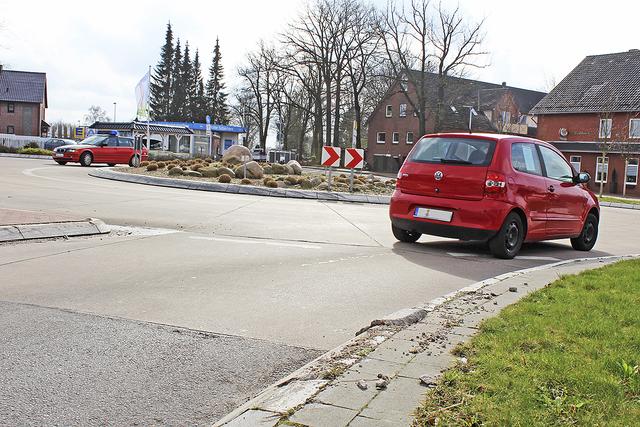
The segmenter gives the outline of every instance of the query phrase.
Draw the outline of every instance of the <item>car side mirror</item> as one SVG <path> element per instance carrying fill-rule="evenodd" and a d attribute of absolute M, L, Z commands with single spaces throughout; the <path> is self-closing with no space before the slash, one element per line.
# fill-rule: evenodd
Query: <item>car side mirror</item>
<path fill-rule="evenodd" d="M 579 184 L 584 184 L 589 182 L 591 178 L 591 176 L 586 172 L 582 172 L 580 173 L 574 177 L 574 183 Z"/>

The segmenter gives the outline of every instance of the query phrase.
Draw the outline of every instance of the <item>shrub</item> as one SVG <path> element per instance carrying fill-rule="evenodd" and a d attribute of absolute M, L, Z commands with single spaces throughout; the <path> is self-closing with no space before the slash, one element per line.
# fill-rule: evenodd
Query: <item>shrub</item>
<path fill-rule="evenodd" d="M 158 170 L 158 165 L 154 163 L 152 163 L 148 165 L 146 169 L 148 171 L 154 171 Z"/>
<path fill-rule="evenodd" d="M 231 176 L 230 176 L 226 174 L 222 174 L 218 179 L 219 182 L 222 183 L 230 183 L 232 180 Z"/>
<path fill-rule="evenodd" d="M 14 147 L 11 147 L 0 145 L 0 153 L 18 153 L 19 149 Z"/>
<path fill-rule="evenodd" d="M 291 185 L 295 185 L 299 183 L 299 181 L 297 177 L 293 176 L 287 176 L 285 179 L 285 181 Z"/>
<path fill-rule="evenodd" d="M 166 167 L 166 163 L 161 161 L 157 163 L 157 165 L 158 169 L 162 169 Z"/>
<path fill-rule="evenodd" d="M 308 180 L 306 179 L 302 179 L 304 180 L 300 180 L 299 183 L 302 189 L 309 189 L 313 188 L 313 184 Z"/>
<path fill-rule="evenodd" d="M 176 166 L 170 169 L 168 174 L 171 176 L 179 176 L 183 175 L 183 170 L 179 167 Z"/>
<path fill-rule="evenodd" d="M 39 148 L 23 148 L 18 151 L 19 154 L 32 155 L 51 155 L 53 151 L 46 150 Z"/>
<path fill-rule="evenodd" d="M 180 168 L 184 171 L 185 171 L 189 169 L 187 166 L 183 166 Z"/>
<path fill-rule="evenodd" d="M 140 163 L 140 167 L 145 167 L 149 165 L 150 164 L 149 161 L 143 161 Z"/>
<path fill-rule="evenodd" d="M 241 184 L 244 185 L 248 185 L 252 184 L 252 181 L 250 179 L 244 178 L 241 180 Z"/>
<path fill-rule="evenodd" d="M 37 149 L 41 147 L 36 143 L 35 142 L 31 142 L 27 144 L 22 148 L 27 149 L 31 148 L 33 149 Z"/>
<path fill-rule="evenodd" d="M 272 188 L 278 188 L 277 182 L 272 180 L 270 180 L 265 183 L 266 188 L 267 187 Z"/>
<path fill-rule="evenodd" d="M 271 177 L 265 177 L 263 180 L 264 185 L 266 185 L 269 181 L 273 181 L 273 178 Z"/>
<path fill-rule="evenodd" d="M 199 171 L 203 166 L 204 165 L 198 163 L 193 165 L 189 168 L 193 171 Z"/>

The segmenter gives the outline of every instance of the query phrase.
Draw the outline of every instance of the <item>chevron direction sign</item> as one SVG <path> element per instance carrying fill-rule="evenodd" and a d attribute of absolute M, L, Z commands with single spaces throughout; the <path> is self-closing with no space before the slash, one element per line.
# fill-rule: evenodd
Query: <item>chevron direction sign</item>
<path fill-rule="evenodd" d="M 341 148 L 337 147 L 329 146 L 323 146 L 321 160 L 321 165 L 325 167 L 334 167 L 339 166 L 341 155 Z"/>
<path fill-rule="evenodd" d="M 347 148 L 345 154 L 345 168 L 350 169 L 362 169 L 364 165 L 364 150 L 362 149 L 351 148 Z"/>

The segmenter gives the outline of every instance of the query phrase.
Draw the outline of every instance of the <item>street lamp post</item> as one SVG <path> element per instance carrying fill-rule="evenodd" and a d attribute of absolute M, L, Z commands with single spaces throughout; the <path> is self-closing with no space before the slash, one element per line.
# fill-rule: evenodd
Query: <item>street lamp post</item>
<path fill-rule="evenodd" d="M 113 102 L 114 113 L 113 114 L 113 121 L 116 122 L 116 109 L 117 103 L 115 102 Z"/>

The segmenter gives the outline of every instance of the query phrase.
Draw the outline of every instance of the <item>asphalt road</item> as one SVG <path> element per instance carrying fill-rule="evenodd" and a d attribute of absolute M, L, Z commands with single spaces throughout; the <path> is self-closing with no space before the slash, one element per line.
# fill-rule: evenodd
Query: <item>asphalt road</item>
<path fill-rule="evenodd" d="M 375 318 L 423 302 L 497 274 L 570 258 L 638 252 L 638 212 L 603 208 L 600 239 L 594 251 L 587 254 L 573 251 L 567 240 L 525 246 L 520 256 L 510 261 L 492 259 L 483 246 L 424 236 L 416 245 L 397 243 L 390 232 L 386 206 L 326 202 L 211 193 L 154 187 L 89 178 L 86 168 L 56 165 L 51 161 L 0 158 L 0 207 L 36 210 L 100 218 L 109 224 L 136 227 L 105 237 L 0 245 L 0 300 L 10 308 L 0 318 L 0 343 L 11 342 L 0 348 L 0 370 L 10 381 L 0 382 L 0 405 L 15 409 L 8 412 L 0 409 L 0 424 L 31 423 L 79 424 L 78 419 L 97 425 L 100 419 L 131 420 L 144 424 L 199 424 L 213 421 L 277 378 L 352 337 L 355 332 Z M 38 351 L 61 361 L 62 383 L 43 365 L 34 363 Z M 79 403 L 88 391 L 86 385 L 94 377 L 102 398 Z M 206 346 L 196 331 L 176 338 L 173 329 L 198 331 L 219 337 Z M 76 323 L 84 324 L 92 340 L 80 340 Z M 110 381 L 120 384 L 118 398 L 108 393 Z M 59 326 L 57 335 L 40 326 L 52 321 Z M 128 401 L 127 411 L 119 419 L 116 408 Z M 187 359 L 171 349 L 177 346 L 190 355 Z M 167 391 L 174 383 L 182 392 Z M 198 386 L 187 385 L 197 377 Z M 130 379 L 131 370 L 139 371 Z"/>

